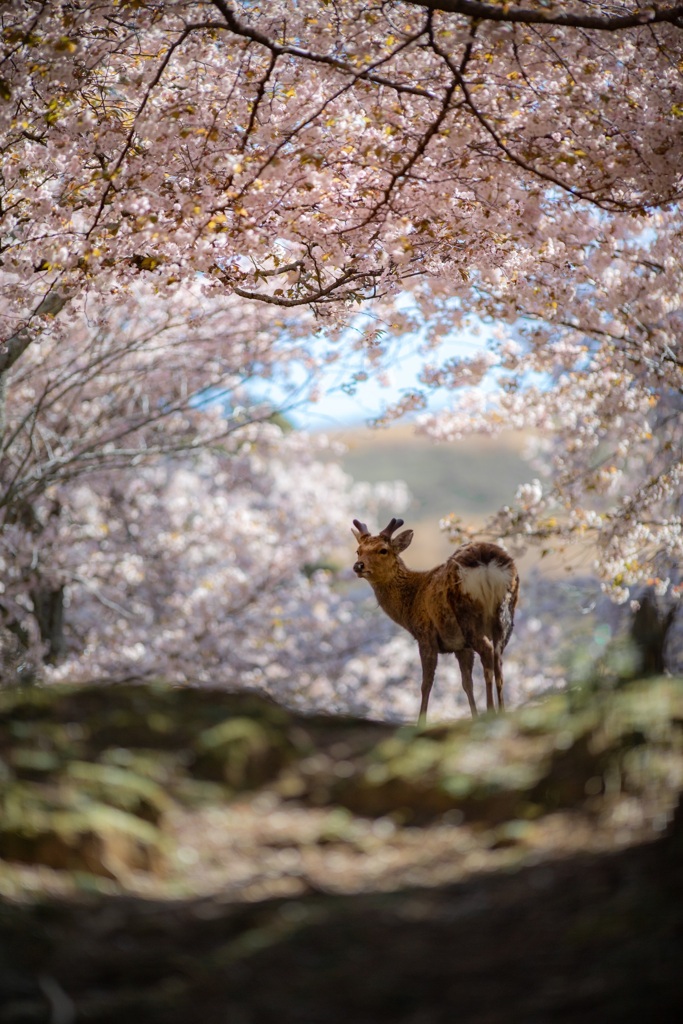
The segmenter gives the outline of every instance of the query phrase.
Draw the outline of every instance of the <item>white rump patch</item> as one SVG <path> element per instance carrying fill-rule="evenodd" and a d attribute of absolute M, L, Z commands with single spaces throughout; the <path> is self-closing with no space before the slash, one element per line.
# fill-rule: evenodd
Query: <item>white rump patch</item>
<path fill-rule="evenodd" d="M 499 562 L 493 561 L 474 567 L 460 567 L 460 577 L 462 589 L 466 594 L 480 603 L 488 613 L 494 613 L 502 602 L 511 584 L 513 577 L 513 569 L 509 566 L 503 566 Z"/>

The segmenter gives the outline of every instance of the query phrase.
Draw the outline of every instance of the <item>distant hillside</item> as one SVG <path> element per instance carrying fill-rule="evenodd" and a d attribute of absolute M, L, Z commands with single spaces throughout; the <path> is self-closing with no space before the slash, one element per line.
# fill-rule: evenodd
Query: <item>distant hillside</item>
<path fill-rule="evenodd" d="M 352 429 L 333 435 L 347 446 L 347 451 L 341 460 L 343 468 L 356 480 L 375 482 L 400 479 L 406 482 L 413 495 L 413 502 L 405 517 L 417 531 L 416 539 L 405 559 L 414 567 L 425 567 L 448 555 L 453 549 L 438 529 L 438 520 L 453 512 L 475 526 L 501 506 L 512 501 L 518 486 L 535 474 L 523 457 L 526 435 L 510 432 L 495 438 L 474 438 L 451 444 L 436 444 L 426 437 L 416 434 L 414 425 L 404 424 L 386 430 Z"/>

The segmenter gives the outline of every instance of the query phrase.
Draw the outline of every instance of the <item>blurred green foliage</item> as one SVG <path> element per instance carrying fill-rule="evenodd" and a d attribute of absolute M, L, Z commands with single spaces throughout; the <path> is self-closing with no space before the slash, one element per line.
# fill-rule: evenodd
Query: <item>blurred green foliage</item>
<path fill-rule="evenodd" d="M 163 1024 L 240 1020 L 262 1024 L 409 1023 L 457 1019 L 472 1024 L 543 1020 L 607 1024 L 676 1018 L 680 1003 L 683 835 L 683 680 L 659 678 L 610 688 L 584 685 L 506 714 L 417 729 L 359 720 L 297 715 L 253 694 L 147 685 L 37 688 L 0 691 L 0 888 L 0 1022 L 90 1021 L 109 1024 L 128 1018 Z M 199 895 L 179 886 L 179 873 L 212 845 L 225 882 L 232 872 L 253 882 Z M 74 883 L 56 890 L 55 875 Z M 406 849 L 413 859 L 397 874 Z"/>

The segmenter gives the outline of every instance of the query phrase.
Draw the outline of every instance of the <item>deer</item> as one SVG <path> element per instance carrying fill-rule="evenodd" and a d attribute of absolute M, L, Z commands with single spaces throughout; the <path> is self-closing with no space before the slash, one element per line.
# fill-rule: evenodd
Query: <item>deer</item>
<path fill-rule="evenodd" d="M 414 534 L 410 528 L 393 537 L 394 532 L 405 523 L 402 519 L 392 518 L 388 526 L 373 536 L 364 523 L 354 519 L 352 531 L 358 543 L 354 573 L 371 584 L 379 605 L 388 616 L 411 634 L 418 644 L 422 670 L 421 699 L 418 725 L 426 723 L 428 704 L 434 680 L 439 654 L 454 653 L 459 664 L 462 683 L 473 719 L 477 714 L 472 675 L 475 652 L 481 661 L 485 680 L 487 710 L 494 711 L 493 686 L 495 680 L 499 712 L 504 710 L 502 654 L 511 635 L 519 588 L 519 576 L 513 559 L 501 546 L 486 542 L 472 542 L 462 545 L 442 564 L 428 571 L 416 571 L 408 568 L 400 556 L 412 541 Z"/>

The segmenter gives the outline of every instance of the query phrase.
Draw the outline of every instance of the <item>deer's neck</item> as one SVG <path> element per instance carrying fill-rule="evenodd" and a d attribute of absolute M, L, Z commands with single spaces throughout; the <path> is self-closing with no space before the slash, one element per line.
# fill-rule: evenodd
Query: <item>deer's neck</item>
<path fill-rule="evenodd" d="M 380 606 L 385 613 L 397 623 L 410 631 L 413 618 L 413 613 L 417 596 L 426 573 L 411 570 L 401 564 L 398 574 L 389 582 L 372 582 L 372 586 Z"/>

